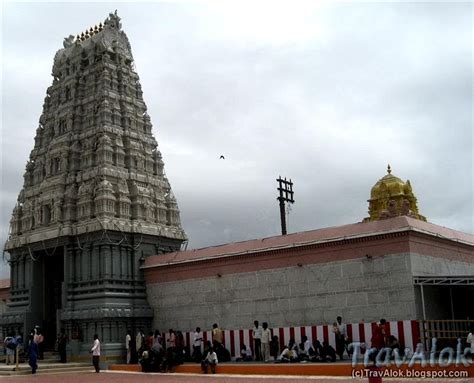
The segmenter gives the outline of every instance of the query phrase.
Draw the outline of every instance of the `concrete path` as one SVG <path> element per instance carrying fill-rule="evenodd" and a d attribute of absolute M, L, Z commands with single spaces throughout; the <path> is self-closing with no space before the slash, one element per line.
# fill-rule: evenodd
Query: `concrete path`
<path fill-rule="evenodd" d="M 70 373 L 16 376 L 12 377 L 0 377 L 0 382 L 6 381 L 14 383 L 27 383 L 31 382 L 42 383 L 136 383 L 239 383 L 307 383 L 311 382 L 332 383 L 358 383 L 367 382 L 367 379 L 358 379 L 335 377 L 306 377 L 284 376 L 257 376 L 215 375 L 185 374 L 175 373 L 168 374 L 113 372 L 104 371 L 98 374 L 92 372 Z M 412 383 L 427 382 L 427 379 L 384 379 L 383 382 L 398 383 Z M 474 378 L 467 379 L 449 379 L 449 383 L 474 383 Z M 443 382 L 443 380 L 430 380 L 430 382 Z"/>

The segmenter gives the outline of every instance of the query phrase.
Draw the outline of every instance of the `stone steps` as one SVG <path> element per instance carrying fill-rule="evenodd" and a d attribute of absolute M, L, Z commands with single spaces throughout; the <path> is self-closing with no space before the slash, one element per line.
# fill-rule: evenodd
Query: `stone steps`
<path fill-rule="evenodd" d="M 64 364 L 55 362 L 56 363 L 49 363 L 51 362 L 44 363 L 44 360 L 38 363 L 38 367 L 37 374 L 59 373 L 74 372 L 91 372 L 93 369 L 92 365 L 88 363 L 68 363 Z M 17 371 L 15 366 L 0 366 L 0 376 L 4 376 L 21 375 L 31 374 L 31 367 L 26 363 L 20 363 Z"/>

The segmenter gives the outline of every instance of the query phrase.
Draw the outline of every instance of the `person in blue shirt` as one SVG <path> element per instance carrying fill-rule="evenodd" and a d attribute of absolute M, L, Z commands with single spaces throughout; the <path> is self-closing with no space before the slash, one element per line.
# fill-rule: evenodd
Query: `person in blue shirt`
<path fill-rule="evenodd" d="M 34 340 L 34 339 L 33 335 L 30 335 L 29 338 L 28 346 L 29 366 L 30 364 L 32 370 L 32 374 L 35 374 L 38 367 L 37 363 L 38 353 L 38 345 Z"/>

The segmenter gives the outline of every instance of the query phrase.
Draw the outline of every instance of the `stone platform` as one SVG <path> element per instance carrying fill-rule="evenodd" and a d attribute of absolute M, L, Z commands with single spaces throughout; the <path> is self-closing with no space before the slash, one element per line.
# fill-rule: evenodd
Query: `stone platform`
<path fill-rule="evenodd" d="M 277 375 L 282 376 L 286 375 L 297 376 L 318 376 L 347 377 L 358 376 L 354 371 L 361 372 L 365 368 L 362 364 L 353 368 L 350 362 L 337 362 L 335 363 L 297 363 L 293 364 L 261 363 L 223 363 L 217 366 L 216 374 L 243 375 Z M 445 370 L 448 374 L 456 371 L 467 371 L 467 377 L 474 377 L 474 364 L 468 367 L 461 366 L 435 367 L 427 366 L 423 368 L 418 363 L 411 367 L 405 364 L 398 368 L 393 365 L 387 368 L 396 372 L 406 374 L 415 371 L 416 374 L 428 374 L 439 373 Z M 200 365 L 193 363 L 186 363 L 176 367 L 174 372 L 181 373 L 197 374 L 201 373 Z M 109 371 L 115 371 L 141 372 L 141 365 L 136 365 L 116 364 L 114 365 L 109 365 Z"/>

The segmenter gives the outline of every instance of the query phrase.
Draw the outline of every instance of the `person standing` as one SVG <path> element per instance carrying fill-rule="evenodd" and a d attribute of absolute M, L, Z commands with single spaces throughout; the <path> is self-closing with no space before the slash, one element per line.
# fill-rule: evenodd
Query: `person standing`
<path fill-rule="evenodd" d="M 60 362 L 62 363 L 66 363 L 67 361 L 67 351 L 66 353 L 67 343 L 68 339 L 64 328 L 62 328 L 58 337 L 58 350 L 60 357 Z"/>
<path fill-rule="evenodd" d="M 335 336 L 336 350 L 336 354 L 340 356 L 341 361 L 343 359 L 344 345 L 342 336 L 338 325 L 337 322 L 334 322 L 332 328 L 332 332 L 333 332 Z"/>
<path fill-rule="evenodd" d="M 13 333 L 9 333 L 9 334 L 4 340 L 4 345 L 6 349 L 6 363 L 7 365 L 12 364 L 12 366 L 15 362 L 15 356 L 16 344 L 15 340 L 14 335 Z"/>
<path fill-rule="evenodd" d="M 470 348 L 471 360 L 474 361 L 474 325 L 471 325 L 469 335 L 468 333 L 466 341 L 469 346 L 470 344 Z"/>
<path fill-rule="evenodd" d="M 223 331 L 219 328 L 217 323 L 215 323 L 213 324 L 212 335 L 212 340 L 214 349 L 217 350 L 223 345 Z"/>
<path fill-rule="evenodd" d="M 92 353 L 93 357 L 93 365 L 97 374 L 100 372 L 100 365 L 99 367 L 100 361 L 100 343 L 99 338 L 97 334 L 94 334 L 94 340 L 93 345 L 90 351 Z"/>
<path fill-rule="evenodd" d="M 38 367 L 37 363 L 38 351 L 38 346 L 36 342 L 35 343 L 33 334 L 29 334 L 28 351 L 28 358 L 29 366 L 30 364 L 32 370 L 32 374 L 35 374 Z"/>
<path fill-rule="evenodd" d="M 155 330 L 153 340 L 153 344 L 152 349 L 156 349 L 159 350 L 163 348 L 162 341 L 162 337 L 159 330 Z"/>
<path fill-rule="evenodd" d="M 131 358 L 131 343 L 130 345 L 131 339 L 131 331 L 129 330 L 127 330 L 126 339 L 125 337 L 126 355 L 126 363 L 129 364 L 130 364 Z"/>
<path fill-rule="evenodd" d="M 338 315 L 336 323 L 334 321 L 333 327 L 333 331 L 335 335 L 336 347 L 336 353 L 340 358 L 340 360 L 343 360 L 343 354 L 346 347 L 347 335 L 346 330 L 346 326 L 342 321 L 342 317 Z"/>
<path fill-rule="evenodd" d="M 44 337 L 42 333 L 41 328 L 37 325 L 36 324 L 34 331 L 34 339 L 35 343 L 38 345 L 38 359 L 42 360 L 43 358 L 44 360 Z"/>
<path fill-rule="evenodd" d="M 184 361 L 185 351 L 185 342 L 183 332 L 178 330 L 177 332 L 176 330 L 176 363 L 181 365 Z"/>
<path fill-rule="evenodd" d="M 169 329 L 169 336 L 167 340 L 167 351 L 170 350 L 174 352 L 176 348 L 176 335 L 174 330 L 173 329 Z"/>
<path fill-rule="evenodd" d="M 24 349 L 23 334 L 24 333 L 20 332 L 14 337 L 16 345 L 16 349 L 18 350 L 18 356 L 19 358 L 21 353 L 22 354 Z M 16 352 L 15 353 L 16 355 Z"/>
<path fill-rule="evenodd" d="M 152 349 L 154 342 L 154 335 L 152 331 L 150 331 L 146 339 L 146 351 L 150 351 Z"/>
<path fill-rule="evenodd" d="M 145 345 L 144 336 L 142 329 L 139 329 L 139 330 L 136 336 L 136 346 L 137 354 L 137 356 L 139 360 L 142 356 L 142 353 L 144 349 Z"/>
<path fill-rule="evenodd" d="M 255 320 L 254 323 L 254 327 L 252 331 L 252 335 L 254 343 L 254 349 L 255 361 L 259 361 L 262 360 L 261 355 L 261 346 L 262 328 L 257 320 Z"/>
<path fill-rule="evenodd" d="M 375 328 L 372 335 L 371 342 L 371 347 L 374 348 L 379 351 L 380 350 L 385 347 L 386 342 L 385 339 L 386 334 L 385 332 L 385 328 L 386 320 L 382 318 Z"/>
<path fill-rule="evenodd" d="M 263 326 L 261 336 L 261 355 L 264 362 L 268 362 L 270 359 L 270 344 L 272 336 L 271 331 L 268 327 L 268 323 L 263 321 L 262 326 Z"/>
<path fill-rule="evenodd" d="M 201 331 L 200 327 L 197 327 L 193 335 L 193 353 L 192 358 L 197 362 L 201 361 L 202 359 L 202 345 L 203 335 Z"/>

